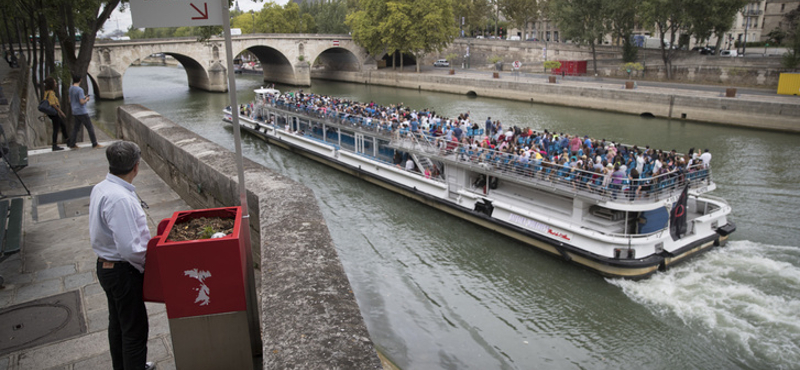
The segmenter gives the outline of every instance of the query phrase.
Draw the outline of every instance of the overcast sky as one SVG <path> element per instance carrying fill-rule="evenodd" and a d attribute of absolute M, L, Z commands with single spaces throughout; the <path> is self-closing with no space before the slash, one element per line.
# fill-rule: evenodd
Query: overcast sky
<path fill-rule="evenodd" d="M 104 30 L 99 33 L 104 34 L 112 32 L 118 29 L 125 31 L 132 25 L 131 15 L 129 5 L 126 4 L 126 8 L 123 13 L 119 11 L 119 7 L 114 11 L 104 26 Z M 260 10 L 266 1 L 244 0 L 237 0 L 239 8 L 244 11 L 255 10 Z M 285 5 L 289 0 L 272 0 L 271 2 L 281 5 Z M 234 6 L 230 9 L 235 9 L 235 3 Z"/>

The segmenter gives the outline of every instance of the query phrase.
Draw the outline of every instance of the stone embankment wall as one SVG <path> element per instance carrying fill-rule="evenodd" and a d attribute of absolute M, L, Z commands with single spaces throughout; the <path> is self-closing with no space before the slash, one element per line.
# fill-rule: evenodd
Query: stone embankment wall
<path fill-rule="evenodd" d="M 321 369 L 380 369 L 380 362 L 325 222 L 312 191 L 304 186 L 245 158 L 244 163 L 253 248 L 254 252 L 259 251 L 261 277 L 261 317 L 264 369 Z M 138 143 L 145 161 L 190 205 L 197 208 L 212 208 L 239 204 L 236 158 L 234 154 L 140 105 L 127 105 L 118 108 L 118 137 Z"/>
<path fill-rule="evenodd" d="M 23 56 L 19 58 L 20 68 L 9 68 L 5 61 L 3 67 L 7 72 L 1 82 L 5 104 L 0 104 L 0 123 L 9 142 L 15 142 L 33 148 L 49 145 L 51 138 L 51 123 L 47 116 L 38 111 L 38 104 L 40 99 L 36 96 L 36 91 L 30 77 L 30 71 Z"/>
<path fill-rule="evenodd" d="M 455 53 L 458 57 L 452 65 L 457 69 L 467 62 L 466 53 L 468 47 L 470 68 L 487 70 L 495 68 L 489 61 L 492 56 L 502 57 L 505 70 L 511 70 L 510 64 L 517 59 L 522 63 L 521 72 L 544 73 L 545 47 L 547 60 L 580 60 L 587 61 L 587 73 L 593 76 L 592 54 L 589 48 L 565 43 L 517 41 L 478 39 L 457 39 L 440 53 L 426 55 L 421 61 L 422 65 L 429 65 L 451 53 Z M 780 72 L 787 72 L 780 65 L 780 55 L 741 58 L 721 57 L 714 55 L 702 55 L 697 52 L 679 51 L 673 62 L 673 82 L 687 82 L 728 85 L 732 87 L 754 86 L 769 87 L 777 87 Z M 620 69 L 622 63 L 622 48 L 617 46 L 599 45 L 597 49 L 598 76 L 628 78 L 627 72 Z M 632 78 L 666 82 L 666 73 L 660 49 L 640 49 L 638 51 L 639 61 L 645 69 L 641 72 L 632 74 Z M 752 51 L 748 54 L 754 55 L 759 53 Z"/>
<path fill-rule="evenodd" d="M 380 70 L 363 72 L 338 72 L 329 75 L 321 72 L 315 73 L 312 77 L 359 83 L 461 94 L 474 94 L 482 96 L 610 111 L 639 115 L 648 114 L 659 117 L 681 119 L 773 130 L 800 132 L 800 104 L 749 100 L 734 98 L 699 96 L 687 94 L 622 89 L 617 83 L 609 83 L 606 87 L 574 84 L 553 84 L 527 81 L 515 82 L 509 78 L 493 79 L 481 79 L 457 74 L 453 76 L 435 74 L 399 73 Z"/>

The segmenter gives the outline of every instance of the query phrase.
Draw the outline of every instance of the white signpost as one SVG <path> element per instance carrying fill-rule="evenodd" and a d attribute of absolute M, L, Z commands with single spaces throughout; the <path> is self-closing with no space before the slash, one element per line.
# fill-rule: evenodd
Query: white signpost
<path fill-rule="evenodd" d="M 220 5 L 220 0 L 130 0 L 133 27 L 140 28 L 171 27 L 223 25 L 223 9 Z"/>
<path fill-rule="evenodd" d="M 253 351 L 257 354 L 261 354 L 262 343 L 260 333 L 260 323 L 255 292 L 255 283 L 251 242 L 250 243 L 249 211 L 247 200 L 242 155 L 239 116 L 232 52 L 230 20 L 228 5 L 228 0 L 130 0 L 131 12 L 134 27 L 141 28 L 154 27 L 213 26 L 223 26 L 227 59 L 228 80 L 238 175 L 240 203 L 242 210 L 242 232 L 240 236 L 245 247 L 246 285 L 247 312 L 250 338 Z"/>
<path fill-rule="evenodd" d="M 513 62 L 513 67 L 515 70 L 519 70 L 521 67 L 521 62 L 517 60 Z"/>

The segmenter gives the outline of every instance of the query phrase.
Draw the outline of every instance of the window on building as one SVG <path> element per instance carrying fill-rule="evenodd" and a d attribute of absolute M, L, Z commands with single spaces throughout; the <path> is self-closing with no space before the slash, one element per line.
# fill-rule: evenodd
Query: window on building
<path fill-rule="evenodd" d="M 784 12 L 785 8 L 785 3 L 784 3 L 780 5 L 782 6 L 781 7 L 780 12 Z"/>
<path fill-rule="evenodd" d="M 553 34 L 554 40 L 555 42 L 559 42 L 559 36 L 558 31 L 554 31 Z"/>

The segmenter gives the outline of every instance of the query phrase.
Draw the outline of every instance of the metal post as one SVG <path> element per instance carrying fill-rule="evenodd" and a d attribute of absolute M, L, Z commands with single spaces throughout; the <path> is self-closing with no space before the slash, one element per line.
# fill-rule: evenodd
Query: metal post
<path fill-rule="evenodd" d="M 749 14 L 747 15 L 748 10 L 745 10 L 743 14 L 745 18 L 745 25 L 744 40 L 742 46 L 742 56 L 744 56 L 746 50 L 747 34 L 749 26 Z"/>
<path fill-rule="evenodd" d="M 221 1 L 226 52 L 227 56 L 227 66 L 232 123 L 235 144 L 240 202 L 242 209 L 242 228 L 244 232 L 240 236 L 243 241 L 245 250 L 246 296 L 248 309 L 247 310 L 251 348 L 254 356 L 261 355 L 262 351 L 262 342 L 260 332 L 260 325 L 258 305 L 255 289 L 254 267 L 250 235 L 249 216 L 242 155 L 240 126 L 239 125 L 239 109 L 236 94 L 236 88 L 231 40 L 230 17 L 227 1 Z"/>

